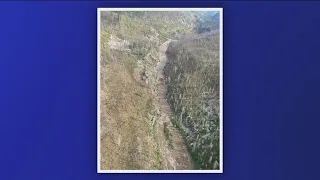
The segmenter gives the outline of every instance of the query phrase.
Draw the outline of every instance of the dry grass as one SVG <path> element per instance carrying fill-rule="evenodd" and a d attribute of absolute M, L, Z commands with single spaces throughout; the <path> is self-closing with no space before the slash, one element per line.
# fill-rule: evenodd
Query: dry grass
<path fill-rule="evenodd" d="M 101 18 L 101 26 L 100 89 L 100 152 L 101 157 L 100 162 L 102 170 L 166 169 L 190 169 L 192 166 L 188 152 L 180 133 L 173 126 L 170 120 L 171 111 L 168 103 L 158 103 L 157 100 L 165 101 L 164 94 L 160 97 L 156 95 L 156 91 L 160 91 L 164 93 L 164 85 L 157 89 L 157 64 L 159 61 L 159 46 L 169 38 L 173 39 L 191 33 L 192 25 L 195 22 L 196 14 L 189 12 L 103 12 Z M 148 83 L 142 82 L 140 78 L 140 72 L 145 72 L 148 77 Z M 164 111 L 159 117 L 156 113 L 160 108 Z M 161 56 L 164 57 L 164 51 Z"/>
<path fill-rule="evenodd" d="M 144 107 L 151 101 L 145 98 L 151 95 L 149 89 L 142 86 L 137 82 L 132 80 L 132 74 L 125 69 L 125 64 L 114 62 L 106 65 L 101 68 L 101 132 L 101 169 L 152 169 L 155 162 L 154 148 L 155 144 L 152 135 L 149 121 L 145 116 L 145 111 Z M 144 97 L 137 96 L 136 94 L 143 94 Z"/>

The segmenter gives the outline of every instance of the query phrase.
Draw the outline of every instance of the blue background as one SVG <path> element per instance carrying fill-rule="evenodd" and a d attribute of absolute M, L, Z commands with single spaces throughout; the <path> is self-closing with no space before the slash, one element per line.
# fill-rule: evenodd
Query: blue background
<path fill-rule="evenodd" d="M 116 178 L 140 178 L 173 179 L 177 178 L 194 179 L 237 180 L 241 179 L 250 180 L 319 179 L 320 147 L 319 142 L 320 108 L 320 3 L 316 2 L 146 2 L 117 2 L 0 2 L 0 9 L 0 179 L 7 180 L 44 180 L 60 180 L 65 179 L 88 180 Z M 98 7 L 121 7 L 119 6 L 134 7 L 174 7 L 224 7 L 224 174 L 183 175 L 97 174 L 96 156 L 97 86 L 96 73 L 97 49 L 97 32 L 96 16 Z"/>

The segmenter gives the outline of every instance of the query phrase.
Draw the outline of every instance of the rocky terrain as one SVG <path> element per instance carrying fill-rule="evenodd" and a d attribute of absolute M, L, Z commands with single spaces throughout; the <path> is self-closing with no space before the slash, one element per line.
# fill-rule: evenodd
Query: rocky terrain
<path fill-rule="evenodd" d="M 142 169 L 217 169 L 219 165 L 219 118 L 219 96 L 218 66 L 219 68 L 219 42 L 216 35 L 210 33 L 216 25 L 210 26 L 204 25 L 199 28 L 199 19 L 207 16 L 197 12 L 101 12 L 100 32 L 100 165 L 102 170 L 123 169 L 131 170 Z M 186 97 L 189 92 L 194 98 L 207 97 L 189 104 L 177 97 L 181 96 Z M 190 90 L 184 90 L 190 83 L 199 86 L 201 90 L 194 91 Z M 196 59 L 184 58 L 192 53 Z M 205 34 L 198 29 L 209 28 Z M 190 110 L 198 106 L 201 112 Z M 204 52 L 198 58 L 197 52 Z M 187 119 L 188 115 L 195 118 Z M 193 69 L 187 66 L 194 65 Z M 180 117 L 179 124 L 176 118 Z"/>

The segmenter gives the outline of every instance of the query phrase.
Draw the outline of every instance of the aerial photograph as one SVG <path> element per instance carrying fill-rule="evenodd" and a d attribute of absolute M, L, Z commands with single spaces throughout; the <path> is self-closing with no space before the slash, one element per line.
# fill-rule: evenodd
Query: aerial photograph
<path fill-rule="evenodd" d="M 97 81 L 98 85 L 97 109 L 97 166 L 99 173 L 107 173 L 116 170 L 127 172 L 134 170 L 145 170 L 168 172 L 197 172 L 206 171 L 214 173 L 221 173 L 223 164 L 222 151 L 222 34 L 222 8 L 195 8 L 191 9 L 183 8 L 127 8 L 99 8 L 97 20 L 98 61 Z"/>

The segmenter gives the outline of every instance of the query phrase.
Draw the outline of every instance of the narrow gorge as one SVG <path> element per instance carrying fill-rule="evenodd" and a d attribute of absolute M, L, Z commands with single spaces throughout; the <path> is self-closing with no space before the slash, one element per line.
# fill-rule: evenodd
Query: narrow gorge
<path fill-rule="evenodd" d="M 100 169 L 105 170 L 121 169 L 126 170 L 166 170 L 219 169 L 219 64 L 219 34 L 216 13 L 192 12 L 146 12 L 107 11 L 101 13 L 100 38 L 100 138 Z"/>

